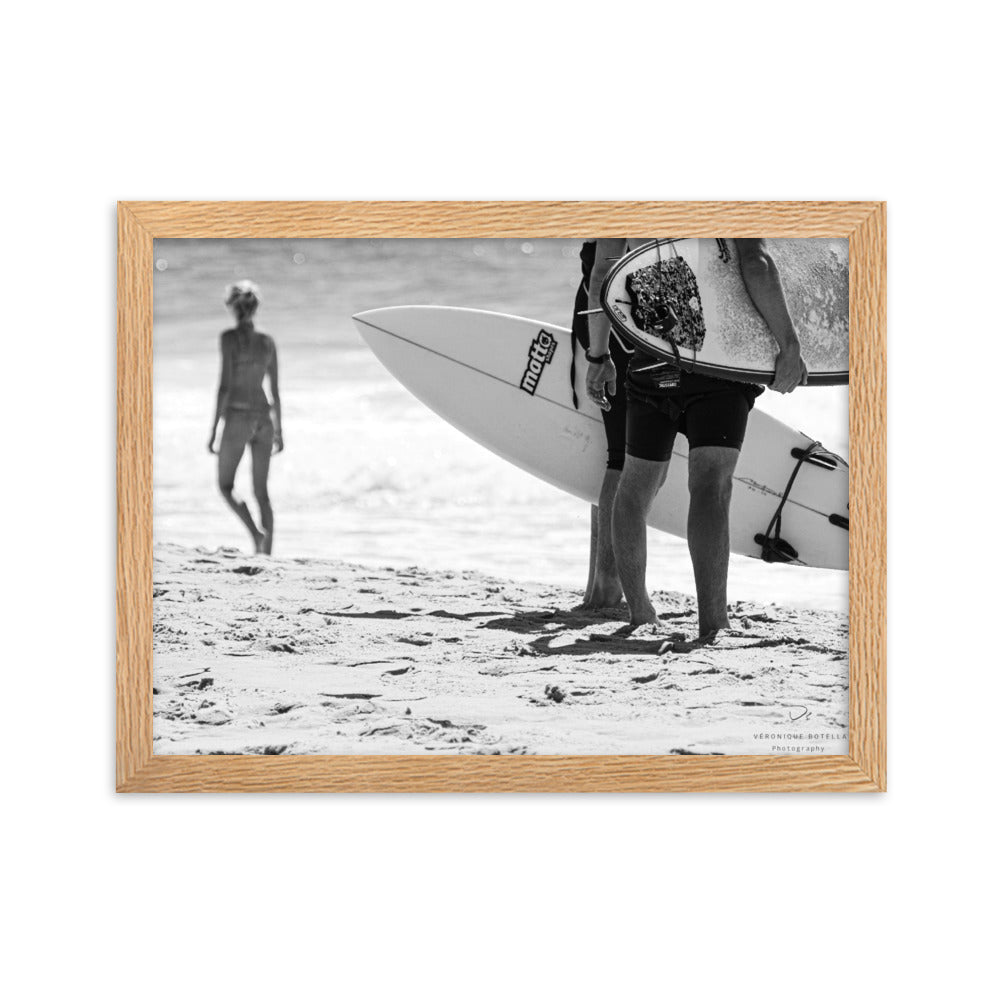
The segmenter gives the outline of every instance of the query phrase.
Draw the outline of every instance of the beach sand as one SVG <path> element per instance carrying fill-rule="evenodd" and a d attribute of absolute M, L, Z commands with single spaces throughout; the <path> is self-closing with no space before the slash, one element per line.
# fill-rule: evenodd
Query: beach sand
<path fill-rule="evenodd" d="M 469 570 L 374 569 L 336 560 L 253 557 L 231 548 L 212 550 L 160 543 L 154 549 L 154 754 L 578 754 L 847 753 L 848 617 L 835 612 L 738 603 L 731 608 L 731 628 L 713 645 L 683 651 L 698 629 L 693 598 L 674 593 L 653 593 L 664 627 L 630 630 L 625 609 L 596 613 L 573 610 L 581 595 L 572 589 L 507 581 Z"/>

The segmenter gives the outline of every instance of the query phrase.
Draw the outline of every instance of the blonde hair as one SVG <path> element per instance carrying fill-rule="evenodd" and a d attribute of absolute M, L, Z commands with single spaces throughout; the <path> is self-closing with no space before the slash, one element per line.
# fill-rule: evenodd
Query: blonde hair
<path fill-rule="evenodd" d="M 227 286 L 225 301 L 226 307 L 231 306 L 236 299 L 246 296 L 252 297 L 258 304 L 260 300 L 260 290 L 258 285 L 254 282 L 248 279 L 243 279 Z"/>

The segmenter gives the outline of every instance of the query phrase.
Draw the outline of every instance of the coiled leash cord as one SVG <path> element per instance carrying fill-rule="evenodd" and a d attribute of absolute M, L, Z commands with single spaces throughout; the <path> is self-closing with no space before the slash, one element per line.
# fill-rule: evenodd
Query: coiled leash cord
<path fill-rule="evenodd" d="M 790 494 L 799 471 L 803 464 L 807 462 L 832 471 L 842 459 L 832 453 L 825 450 L 820 442 L 814 441 L 805 449 L 794 448 L 791 453 L 797 460 L 778 505 L 765 532 L 756 534 L 754 541 L 762 547 L 762 559 L 766 562 L 798 563 L 803 564 L 798 558 L 798 552 L 790 543 L 781 537 L 781 514 Z M 829 522 L 848 530 L 848 519 L 834 514 L 829 516 Z"/>

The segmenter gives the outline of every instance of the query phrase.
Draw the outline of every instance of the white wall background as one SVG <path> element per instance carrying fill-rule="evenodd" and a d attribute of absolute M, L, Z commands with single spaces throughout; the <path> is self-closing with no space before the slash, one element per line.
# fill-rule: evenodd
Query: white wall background
<path fill-rule="evenodd" d="M 788 3 L 632 6 L 615 4 L 302 4 L 24 4 L 5 15 L 3 220 L 5 629 L 3 633 L 5 966 L 0 974 L 16 997 L 456 996 L 906 997 L 979 994 L 995 897 L 996 544 L 993 524 L 997 393 L 995 36 L 977 4 Z M 116 797 L 113 790 L 115 199 L 382 198 L 888 199 L 890 206 L 890 792 L 882 797 Z"/>

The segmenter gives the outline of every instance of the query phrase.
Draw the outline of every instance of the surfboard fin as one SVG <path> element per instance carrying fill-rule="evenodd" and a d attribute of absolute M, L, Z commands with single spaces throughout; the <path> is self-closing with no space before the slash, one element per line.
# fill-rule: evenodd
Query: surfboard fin
<path fill-rule="evenodd" d="M 755 542 L 762 547 L 762 561 L 770 563 L 789 563 L 798 561 L 798 551 L 788 542 L 779 536 L 771 537 L 758 533 L 755 537 Z"/>

